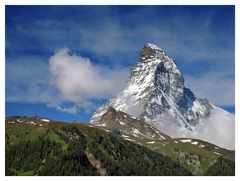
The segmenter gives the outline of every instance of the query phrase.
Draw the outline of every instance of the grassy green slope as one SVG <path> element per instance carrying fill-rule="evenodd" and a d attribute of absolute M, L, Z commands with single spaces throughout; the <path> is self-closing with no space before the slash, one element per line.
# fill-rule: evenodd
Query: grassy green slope
<path fill-rule="evenodd" d="M 226 163 L 229 163 L 228 166 L 224 165 L 222 165 L 222 169 L 223 171 L 225 166 L 228 171 L 230 166 L 231 168 L 231 174 L 234 175 L 234 171 L 235 155 L 234 151 L 231 151 L 220 148 L 216 146 L 200 140 L 192 140 L 199 143 L 195 145 L 189 142 L 184 143 L 179 140 L 183 140 L 179 138 L 180 139 L 171 139 L 167 140 L 159 141 L 153 144 L 142 144 L 145 146 L 150 149 L 162 154 L 166 156 L 168 156 L 174 160 L 178 160 L 179 163 L 192 172 L 193 175 L 209 175 L 208 169 L 212 166 L 212 163 L 214 163 L 220 159 L 218 158 L 222 158 Z M 221 175 L 216 172 L 212 175 Z M 204 147 L 199 146 L 204 144 Z"/>
<path fill-rule="evenodd" d="M 20 123 L 10 124 L 6 122 L 6 175 L 192 175 L 189 171 L 170 158 L 162 155 L 147 148 L 130 142 L 99 129 L 81 124 L 67 123 L 51 122 L 42 126 Z"/>

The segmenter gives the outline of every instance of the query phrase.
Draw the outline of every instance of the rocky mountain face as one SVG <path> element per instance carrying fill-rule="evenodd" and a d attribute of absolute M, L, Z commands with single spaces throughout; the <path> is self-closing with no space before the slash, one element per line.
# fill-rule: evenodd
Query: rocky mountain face
<path fill-rule="evenodd" d="M 191 137 L 203 139 L 219 145 L 224 146 L 221 142 L 206 138 L 207 139 L 201 137 L 200 132 L 204 130 L 197 131 L 199 125 L 205 124 L 207 119 L 211 118 L 213 112 L 217 109 L 219 113 L 227 114 L 221 109 L 216 107 L 207 100 L 199 98 L 189 89 L 184 86 L 184 78 L 173 59 L 166 54 L 161 48 L 153 44 L 147 44 L 141 51 L 140 61 L 131 69 L 129 80 L 125 89 L 115 97 L 114 97 L 105 104 L 99 107 L 93 115 L 91 121 L 92 124 L 99 125 L 102 120 L 101 118 L 107 111 L 110 107 L 122 112 L 126 113 L 139 119 L 150 125 L 156 129 L 172 137 Z M 232 115 L 232 120 L 234 119 Z"/>
<path fill-rule="evenodd" d="M 143 139 L 146 143 L 148 141 L 159 140 L 165 140 L 171 138 L 158 130 L 154 128 L 148 124 L 140 120 L 139 120 L 135 117 L 129 115 L 121 111 L 116 111 L 114 108 L 110 107 L 109 108 L 105 114 L 100 118 L 99 122 L 98 127 L 100 127 L 107 131 L 123 137 L 125 139 L 131 141 L 143 141 Z"/>

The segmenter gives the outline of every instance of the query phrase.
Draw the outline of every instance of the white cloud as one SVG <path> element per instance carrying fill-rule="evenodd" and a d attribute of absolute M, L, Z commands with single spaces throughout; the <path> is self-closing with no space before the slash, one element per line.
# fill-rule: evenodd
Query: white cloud
<path fill-rule="evenodd" d="M 65 48 L 58 51 L 49 59 L 49 65 L 43 60 L 36 57 L 28 57 L 16 59 L 13 62 L 9 60 L 6 66 L 6 102 L 23 103 L 37 103 L 46 104 L 47 107 L 53 108 L 59 111 L 66 112 L 73 114 L 77 113 L 82 108 L 87 112 L 96 108 L 95 100 L 106 98 L 107 99 L 115 95 L 123 88 L 128 77 L 129 73 L 127 68 L 115 68 L 111 69 L 93 65 L 89 59 L 74 55 L 69 55 L 69 50 Z"/>
<path fill-rule="evenodd" d="M 210 116 L 205 119 L 201 119 L 197 125 L 191 127 L 192 131 L 189 130 L 184 127 L 179 127 L 179 126 L 178 122 L 173 120 L 170 115 L 166 114 L 163 114 L 152 121 L 156 124 L 156 128 L 168 135 L 174 138 L 193 138 L 202 140 L 216 145 L 224 148 L 234 150 L 235 148 L 235 119 L 233 114 L 229 113 L 222 109 L 218 108 L 211 110 L 211 112 Z"/>
<path fill-rule="evenodd" d="M 68 101 L 72 102 L 79 107 L 86 109 L 93 107 L 93 99 L 99 99 L 108 98 L 114 95 L 123 88 L 127 79 L 128 75 L 128 71 L 125 69 L 109 69 L 96 66 L 91 63 L 90 59 L 75 55 L 70 54 L 68 48 L 63 48 L 56 52 L 49 60 L 50 71 L 52 76 L 52 82 L 55 87 L 59 90 L 62 101 Z M 64 110 L 70 112 L 76 111 L 75 107 L 69 108 L 61 108 L 57 104 L 56 108 L 60 110 Z"/>
<path fill-rule="evenodd" d="M 207 141 L 211 143 L 213 143 L 221 147 L 234 150 L 235 148 L 235 126 L 234 115 L 225 111 L 226 110 L 218 109 L 219 108 L 212 110 L 211 115 L 210 117 L 205 120 L 204 120 L 198 125 L 195 127 L 193 137 Z"/>

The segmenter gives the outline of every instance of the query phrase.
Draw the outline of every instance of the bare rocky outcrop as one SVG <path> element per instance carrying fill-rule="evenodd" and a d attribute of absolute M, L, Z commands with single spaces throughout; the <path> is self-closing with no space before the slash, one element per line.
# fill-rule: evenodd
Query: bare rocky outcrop
<path fill-rule="evenodd" d="M 101 162 L 98 160 L 94 158 L 93 154 L 86 151 L 85 152 L 87 157 L 91 165 L 96 169 L 98 174 L 101 176 L 106 176 L 108 175 L 106 169 L 105 169 L 101 166 Z"/>
<path fill-rule="evenodd" d="M 143 121 L 140 120 L 121 111 L 116 111 L 113 107 L 109 107 L 109 108 L 106 113 L 102 116 L 99 122 L 98 126 L 113 133 L 123 137 L 124 138 L 128 140 L 150 140 L 148 141 L 155 140 L 163 140 L 171 138 Z"/>

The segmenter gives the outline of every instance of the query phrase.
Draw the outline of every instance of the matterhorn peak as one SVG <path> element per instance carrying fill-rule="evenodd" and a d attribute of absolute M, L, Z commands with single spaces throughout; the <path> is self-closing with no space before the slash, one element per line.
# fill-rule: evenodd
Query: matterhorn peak
<path fill-rule="evenodd" d="M 148 43 L 143 48 L 141 52 L 140 60 L 132 69 L 127 84 L 124 90 L 110 100 L 105 104 L 99 107 L 93 115 L 91 122 L 96 125 L 98 125 L 99 121 L 103 114 L 107 112 L 110 106 L 117 111 L 121 111 L 135 117 L 139 120 L 141 120 L 162 132 L 172 137 L 187 137 L 199 138 L 203 137 L 202 135 L 209 135 L 212 134 L 202 128 L 200 129 L 201 125 L 206 124 L 206 120 L 212 117 L 216 109 L 208 100 L 199 98 L 189 89 L 184 86 L 184 78 L 174 60 L 165 53 L 161 48 L 154 44 Z M 203 141 L 204 140 L 223 146 L 230 140 L 230 137 L 223 143 L 218 140 L 208 138 L 204 136 Z M 223 113 L 222 109 L 218 114 Z M 215 133 L 220 135 L 222 133 Z"/>

